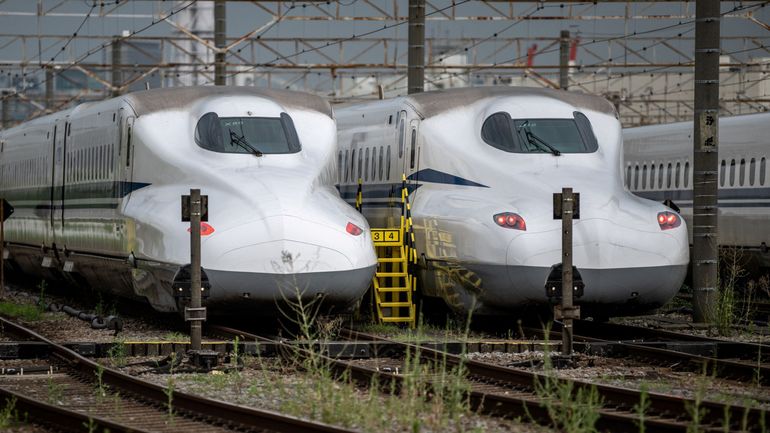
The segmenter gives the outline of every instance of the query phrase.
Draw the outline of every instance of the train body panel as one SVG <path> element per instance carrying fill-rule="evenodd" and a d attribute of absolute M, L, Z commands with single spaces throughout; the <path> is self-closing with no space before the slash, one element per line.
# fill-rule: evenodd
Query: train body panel
<path fill-rule="evenodd" d="M 37 123 L 43 129 L 67 131 L 58 140 L 44 143 L 34 139 L 16 146 L 39 152 L 46 147 L 65 156 L 47 169 L 39 201 L 19 201 L 15 184 L 3 189 L 21 209 L 7 224 L 13 259 L 27 273 L 83 279 L 91 286 L 102 285 L 123 296 L 146 298 L 157 310 L 172 311 L 180 308 L 174 297 L 176 287 L 183 284 L 189 262 L 189 224 L 181 221 L 181 196 L 198 187 L 209 198 L 208 223 L 202 230 L 202 268 L 212 290 L 207 303 L 221 312 L 240 302 L 262 311 L 275 312 L 275 302 L 301 292 L 306 296 L 322 296 L 331 308 L 347 308 L 361 298 L 374 272 L 375 258 L 365 220 L 341 200 L 332 182 L 336 176 L 335 145 L 335 123 L 329 106 L 319 98 L 280 91 L 214 87 L 204 88 L 164 89 L 137 93 L 94 104 L 88 104 L 11 129 L 0 136 L 3 142 L 17 143 L 16 134 Z M 2 156 L 3 167 L 13 167 L 19 159 L 5 152 Z M 358 237 L 345 230 L 349 222 L 364 229 Z M 253 151 L 254 141 L 266 146 L 262 151 Z M 9 173 L 9 181 L 18 174 Z"/>
<path fill-rule="evenodd" d="M 770 265 L 770 257 L 767 253 L 767 246 L 770 242 L 770 175 L 767 171 L 767 160 L 770 156 L 770 115 L 765 113 L 721 118 L 719 122 L 719 167 L 718 171 L 719 209 L 719 245 L 737 247 L 757 258 L 766 266 Z M 624 131 L 625 175 L 625 187 L 639 196 L 658 201 L 671 200 L 678 206 L 687 221 L 691 223 L 692 215 L 693 154 L 692 121 L 670 124 L 629 128 Z M 693 234 L 690 229 L 690 243 Z"/>
<path fill-rule="evenodd" d="M 450 306 L 466 311 L 475 301 L 480 313 L 499 313 L 530 304 L 545 304 L 545 283 L 553 266 L 561 262 L 561 221 L 553 219 L 552 194 L 568 186 L 581 194 L 580 218 L 574 225 L 574 262 L 587 286 L 581 302 L 631 312 L 663 304 L 676 293 L 686 272 L 688 257 L 685 229 L 661 230 L 656 217 L 668 208 L 634 196 L 623 189 L 621 174 L 621 129 L 612 109 L 600 98 L 532 89 L 484 88 L 427 93 L 385 101 L 363 103 L 337 109 L 340 151 L 338 156 L 345 167 L 339 178 L 341 192 L 350 202 L 355 196 L 357 177 L 363 178 L 363 209 L 372 226 L 382 226 L 394 221 L 401 171 L 407 176 L 420 264 L 421 289 L 425 295 L 443 298 Z M 593 152 L 561 153 L 504 151 L 485 142 L 482 133 L 486 120 L 498 113 L 507 113 L 511 119 L 529 119 L 533 124 L 543 119 L 576 120 L 576 111 L 583 114 L 591 126 L 597 145 Z M 526 224 L 525 231 L 498 226 L 494 216 L 508 212 L 521 216 Z M 381 151 L 392 160 L 380 162 Z M 384 165 L 384 177 L 378 171 Z"/>

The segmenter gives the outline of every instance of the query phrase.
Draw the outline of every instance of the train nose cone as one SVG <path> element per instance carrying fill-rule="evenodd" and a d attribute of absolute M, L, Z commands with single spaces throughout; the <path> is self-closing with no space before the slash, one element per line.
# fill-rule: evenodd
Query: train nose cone
<path fill-rule="evenodd" d="M 657 226 L 646 230 L 630 227 L 604 219 L 595 218 L 575 221 L 573 232 L 573 263 L 579 270 L 585 284 L 585 293 L 580 302 L 613 304 L 634 303 L 656 305 L 664 303 L 676 294 L 685 276 L 689 257 L 686 228 L 682 227 L 673 230 L 661 231 Z M 525 233 L 515 238 L 509 245 L 507 255 L 508 275 L 514 287 L 543 287 L 551 266 L 561 262 L 561 229 L 555 229 L 536 233 Z M 543 290 L 526 294 L 528 299 L 545 300 L 545 294 Z"/>
<path fill-rule="evenodd" d="M 361 297 L 369 285 L 376 265 L 376 259 L 366 227 L 360 235 L 354 236 L 346 232 L 344 225 L 339 227 L 290 215 L 278 215 L 241 225 L 217 234 L 202 245 L 204 267 L 210 280 L 212 300 L 239 297 L 261 300 L 275 300 L 301 293 L 305 296 L 324 295 L 328 302 L 352 302 Z"/>

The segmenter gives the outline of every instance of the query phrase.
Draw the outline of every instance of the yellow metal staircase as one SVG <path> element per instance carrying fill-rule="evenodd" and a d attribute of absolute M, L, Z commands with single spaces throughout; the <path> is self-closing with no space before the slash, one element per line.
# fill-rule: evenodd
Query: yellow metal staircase
<path fill-rule="evenodd" d="M 401 205 L 401 212 L 398 228 L 372 228 L 371 233 L 378 259 L 377 270 L 373 279 L 373 292 L 378 320 L 382 323 L 405 323 L 414 329 L 416 320 L 416 310 L 413 298 L 416 280 L 412 272 L 411 265 L 416 263 L 416 251 L 413 247 L 414 243 L 409 195 L 406 185 L 406 177 L 402 174 Z"/>

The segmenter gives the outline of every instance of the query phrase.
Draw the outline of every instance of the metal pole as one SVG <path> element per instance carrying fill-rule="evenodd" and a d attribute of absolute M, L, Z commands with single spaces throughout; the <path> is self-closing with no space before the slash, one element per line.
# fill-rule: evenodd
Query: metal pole
<path fill-rule="evenodd" d="M 214 6 L 214 29 L 215 46 L 219 49 L 224 49 L 226 45 L 226 0 L 216 0 Z M 215 54 L 215 85 L 221 86 L 226 84 L 225 69 L 225 57 L 226 53 L 223 51 L 217 51 Z"/>
<path fill-rule="evenodd" d="M 419 93 L 424 91 L 424 70 L 425 52 L 424 48 L 425 42 L 425 0 L 409 0 L 409 20 L 408 43 L 408 94 Z"/>
<path fill-rule="evenodd" d="M 694 132 L 693 209 L 693 249 L 692 266 L 694 293 L 693 318 L 695 322 L 713 322 L 719 285 L 718 264 L 719 255 L 718 240 L 718 132 L 720 32 L 720 0 L 703 0 L 696 3 Z"/>
<path fill-rule="evenodd" d="M 122 95 L 122 72 L 121 68 L 122 60 L 122 42 L 120 38 L 113 39 L 111 54 L 112 68 L 112 74 L 111 85 L 113 86 L 112 93 L 112 97 L 116 97 Z"/>
<path fill-rule="evenodd" d="M 560 89 L 567 90 L 569 86 L 569 54 L 570 32 L 567 30 L 562 30 L 560 36 L 560 58 L 559 77 Z"/>
<path fill-rule="evenodd" d="M 54 101 L 53 103 L 54 95 L 54 79 L 53 68 L 49 65 L 45 70 L 45 102 L 46 108 L 49 112 L 54 110 L 54 106 Z"/>
<path fill-rule="evenodd" d="M 10 93 L 7 91 L 2 91 L 2 126 L 4 130 L 10 126 Z"/>
<path fill-rule="evenodd" d="M 201 198 L 200 189 L 190 189 L 190 231 L 191 259 L 190 274 L 191 282 L 190 286 L 191 296 L 191 309 L 197 309 L 201 307 L 201 237 L 200 233 L 201 227 Z M 201 351 L 202 323 L 200 320 L 190 320 L 191 351 Z"/>
<path fill-rule="evenodd" d="M 572 317 L 573 301 L 572 246 L 572 238 L 573 208 L 574 200 L 572 188 L 562 188 L 562 313 L 563 317 L 562 338 L 562 355 L 571 355 L 573 347 L 573 321 Z"/>

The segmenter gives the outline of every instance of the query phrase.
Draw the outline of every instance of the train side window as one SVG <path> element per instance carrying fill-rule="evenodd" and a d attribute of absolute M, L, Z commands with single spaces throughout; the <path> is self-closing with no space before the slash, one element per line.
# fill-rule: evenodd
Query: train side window
<path fill-rule="evenodd" d="M 379 180 L 382 181 L 383 179 L 383 159 L 384 147 L 380 145 L 379 156 L 378 164 L 379 172 Z"/>
<path fill-rule="evenodd" d="M 358 154 L 357 169 L 357 178 L 361 180 L 363 173 L 362 169 L 363 169 L 362 163 L 363 165 L 363 160 L 364 152 L 360 150 L 359 150 Z"/>
<path fill-rule="evenodd" d="M 344 158 L 344 168 L 342 168 L 344 171 L 344 181 L 347 182 L 349 178 L 350 164 L 348 164 L 349 151 L 346 148 Z"/>
<path fill-rule="evenodd" d="M 690 171 L 689 161 L 686 161 L 684 167 L 684 186 L 686 189 L 689 185 L 689 181 Z"/>
<path fill-rule="evenodd" d="M 371 176 L 371 180 L 376 180 L 376 175 L 377 159 L 376 161 L 377 153 L 377 148 L 376 146 L 372 148 L 371 166 L 371 170 L 370 174 Z"/>
<path fill-rule="evenodd" d="M 370 153 L 370 149 L 366 148 L 365 152 L 364 165 L 364 180 L 368 181 L 369 169 Z"/>
<path fill-rule="evenodd" d="M 399 159 L 403 157 L 405 134 L 406 125 L 405 123 L 406 111 L 401 111 L 399 115 L 399 124 L 398 128 L 399 128 L 398 136 L 399 154 Z"/>
<path fill-rule="evenodd" d="M 720 186 L 724 187 L 726 178 L 726 161 L 722 159 L 720 166 L 720 170 L 719 174 L 720 180 Z"/>
<path fill-rule="evenodd" d="M 675 171 L 675 188 L 679 189 L 680 183 L 681 167 L 681 163 L 677 161 Z"/>
<path fill-rule="evenodd" d="M 730 176 L 729 182 L 729 186 L 734 186 L 735 184 L 735 180 L 736 162 L 733 158 L 730 163 L 730 169 L 729 178 Z"/>
<path fill-rule="evenodd" d="M 664 166 L 662 163 L 659 165 L 658 172 L 658 189 L 662 189 L 663 187 L 664 173 Z"/>
<path fill-rule="evenodd" d="M 343 154 L 341 150 L 338 153 L 338 159 L 337 172 L 338 178 L 337 182 L 340 183 L 342 182 L 343 166 L 343 160 L 342 162 Z"/>
<path fill-rule="evenodd" d="M 386 161 L 386 180 L 390 180 L 391 157 L 391 148 L 390 144 L 387 148 Z"/>
<path fill-rule="evenodd" d="M 355 167 L 356 157 L 356 149 L 352 149 L 352 155 L 350 165 L 350 178 L 351 182 L 355 183 L 356 179 Z"/>
<path fill-rule="evenodd" d="M 627 167 L 625 179 L 625 183 L 628 189 L 629 188 L 630 190 L 631 186 L 631 177 L 632 169 L 631 165 L 628 165 Z"/>
<path fill-rule="evenodd" d="M 642 169 L 642 174 L 641 189 L 643 190 L 647 188 L 647 164 L 643 164 Z"/>
<path fill-rule="evenodd" d="M 393 115 L 391 115 L 393 114 L 389 115 L 388 120 L 388 125 L 392 125 L 393 121 Z"/>
<path fill-rule="evenodd" d="M 415 165 L 416 143 L 416 130 L 412 128 L 411 133 L 411 140 L 410 161 L 410 169 L 414 169 Z"/>
<path fill-rule="evenodd" d="M 766 158 L 762 157 L 760 161 L 759 176 L 759 184 L 763 186 L 765 185 L 766 165 Z"/>
<path fill-rule="evenodd" d="M 743 187 L 745 179 L 746 163 L 744 158 L 743 157 L 740 161 L 739 174 L 739 185 Z"/>
<path fill-rule="evenodd" d="M 749 186 L 753 186 L 755 181 L 756 159 L 752 157 L 750 160 L 749 171 Z"/>
<path fill-rule="evenodd" d="M 634 175 L 634 190 L 637 190 L 639 185 L 639 166 L 637 165 L 635 166 Z"/>
<path fill-rule="evenodd" d="M 667 187 L 669 190 L 672 186 L 672 164 L 670 163 L 668 163 L 667 168 Z"/>
<path fill-rule="evenodd" d="M 656 173 L 656 166 L 653 162 L 650 166 L 650 171 L 649 188 L 651 189 L 655 189 L 656 179 L 655 177 Z"/>

